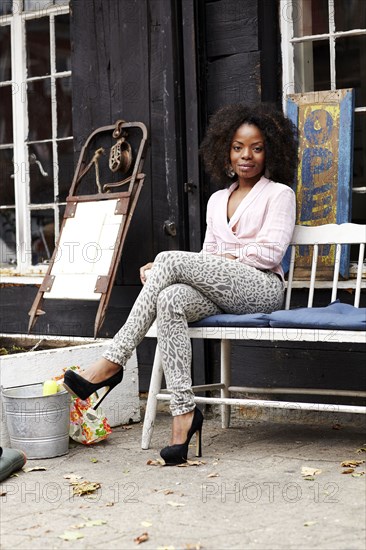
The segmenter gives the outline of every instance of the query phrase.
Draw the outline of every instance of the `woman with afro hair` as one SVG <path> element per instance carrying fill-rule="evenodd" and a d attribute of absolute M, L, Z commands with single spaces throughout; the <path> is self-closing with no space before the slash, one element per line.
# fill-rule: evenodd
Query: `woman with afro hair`
<path fill-rule="evenodd" d="M 143 286 L 126 322 L 114 338 L 110 347 L 103 356 L 80 375 L 70 370 L 65 373 L 64 386 L 73 394 L 83 399 L 104 386 L 106 391 L 99 401 L 122 380 L 123 370 L 133 351 L 143 338 L 155 319 L 157 324 L 157 336 L 167 387 L 171 395 L 170 407 L 173 418 L 171 444 L 161 450 L 161 455 L 169 466 L 187 461 L 189 441 L 196 432 L 200 455 L 203 415 L 195 405 L 191 379 L 191 346 L 187 325 L 208 316 L 221 313 L 239 314 L 274 311 L 281 308 L 284 294 L 283 272 L 281 262 L 291 238 L 295 223 L 295 194 L 289 186 L 294 179 L 297 160 L 297 140 L 294 126 L 282 113 L 264 105 L 253 107 L 237 104 L 225 106 L 213 115 L 201 147 L 201 152 L 207 173 L 224 188 L 210 196 L 207 208 L 207 228 L 201 253 L 175 251 L 160 252 L 153 263 L 146 264 L 139 270 Z"/>

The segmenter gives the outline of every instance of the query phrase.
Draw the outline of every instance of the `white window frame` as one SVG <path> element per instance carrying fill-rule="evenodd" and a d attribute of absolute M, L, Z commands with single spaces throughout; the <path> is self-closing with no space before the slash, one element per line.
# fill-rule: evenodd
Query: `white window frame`
<path fill-rule="evenodd" d="M 315 40 L 326 40 L 329 42 L 330 54 L 330 80 L 331 90 L 336 90 L 336 39 L 344 37 L 366 35 L 366 29 L 354 29 L 346 31 L 335 31 L 335 17 L 334 0 L 328 0 L 329 31 L 328 33 L 313 35 L 306 35 L 299 37 L 294 37 L 294 31 L 293 14 L 296 9 L 296 5 L 302 4 L 302 0 L 280 0 L 280 19 L 281 41 L 282 61 L 283 83 L 283 93 L 282 97 L 284 114 L 287 108 L 286 96 L 295 92 L 295 66 L 294 45 L 297 43 L 309 43 Z M 353 194 L 366 194 L 366 181 L 365 186 L 359 187 L 353 187 Z M 355 107 L 355 113 L 360 112 L 366 112 L 366 106 Z"/>
<path fill-rule="evenodd" d="M 295 75 L 294 52 L 294 44 L 299 43 L 304 43 L 316 40 L 328 40 L 330 49 L 330 78 L 331 90 L 336 90 L 336 55 L 335 44 L 337 38 L 352 36 L 366 35 L 366 29 L 354 29 L 346 31 L 335 31 L 335 21 L 334 0 L 328 0 L 329 26 L 329 33 L 313 35 L 306 35 L 299 37 L 294 37 L 294 27 L 292 17 L 294 9 L 299 0 L 280 0 L 280 22 L 281 40 L 282 62 L 283 81 L 284 85 L 283 92 L 283 109 L 286 113 L 286 96 L 295 92 Z M 354 112 L 362 112 L 366 111 L 366 106 L 356 107 Z"/>
<path fill-rule="evenodd" d="M 13 133 L 13 147 L 14 169 L 14 179 L 15 205 L 7 205 L 6 209 L 15 208 L 16 224 L 16 252 L 17 266 L 0 270 L 6 277 L 1 277 L 1 282 L 7 282 L 7 275 L 41 275 L 47 271 L 47 265 L 32 265 L 31 218 L 31 210 L 53 209 L 55 224 L 55 241 L 59 232 L 59 207 L 61 203 L 30 204 L 30 180 L 28 146 L 34 143 L 52 143 L 54 194 L 58 195 L 58 160 L 57 143 L 73 139 L 73 137 L 57 138 L 56 78 L 71 76 L 71 71 L 56 72 L 56 49 L 54 28 L 55 16 L 70 13 L 69 5 L 39 5 L 39 9 L 31 11 L 23 11 L 23 0 L 13 1 L 13 13 L 8 15 L 0 16 L 0 23 L 10 24 L 11 30 L 11 59 L 12 81 L 0 82 L 0 86 L 12 85 Z M 27 78 L 25 21 L 36 19 L 45 16 L 50 18 L 50 74 L 46 77 L 50 79 L 51 90 L 52 135 L 50 139 L 44 140 L 27 141 L 28 133 L 28 106 L 27 83 L 33 81 L 46 79 L 44 75 L 35 77 Z M 10 144 L 0 145 L 2 149 L 9 148 Z M 17 281 L 22 282 L 18 276 Z"/>

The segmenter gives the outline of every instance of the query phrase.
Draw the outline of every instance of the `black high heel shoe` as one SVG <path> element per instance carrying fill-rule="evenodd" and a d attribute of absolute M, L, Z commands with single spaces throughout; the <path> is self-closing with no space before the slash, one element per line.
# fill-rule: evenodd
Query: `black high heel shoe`
<path fill-rule="evenodd" d="M 192 437 L 196 432 L 196 457 L 202 457 L 202 434 L 203 416 L 200 410 L 196 407 L 194 410 L 194 414 L 191 427 L 188 432 L 186 441 L 182 444 L 177 444 L 165 447 L 161 450 L 160 455 L 164 460 L 167 465 L 176 465 L 181 464 L 187 461 L 188 447 Z"/>
<path fill-rule="evenodd" d="M 79 397 L 80 399 L 84 400 L 101 388 L 105 387 L 106 389 L 103 395 L 99 397 L 97 403 L 92 408 L 96 410 L 110 391 L 122 381 L 123 375 L 123 367 L 119 371 L 107 379 L 98 383 L 92 383 L 76 373 L 75 371 L 68 369 L 65 373 L 63 385 L 67 391 L 75 397 Z"/>

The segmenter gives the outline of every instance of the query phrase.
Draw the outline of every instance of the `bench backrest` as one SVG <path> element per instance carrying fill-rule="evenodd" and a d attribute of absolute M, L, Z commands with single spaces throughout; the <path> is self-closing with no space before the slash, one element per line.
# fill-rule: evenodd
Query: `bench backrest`
<path fill-rule="evenodd" d="M 296 225 L 290 245 L 291 249 L 290 263 L 288 276 L 285 309 L 289 309 L 291 300 L 291 295 L 293 286 L 296 251 L 296 247 L 303 245 L 307 245 L 313 249 L 312 254 L 312 263 L 310 273 L 308 300 L 308 307 L 312 307 L 313 303 L 317 269 L 319 245 L 328 244 L 333 244 L 336 246 L 335 253 L 335 259 L 333 267 L 333 277 L 331 301 L 336 301 L 339 281 L 339 273 L 341 254 L 341 245 L 350 244 L 359 246 L 357 269 L 356 284 L 351 284 L 355 289 L 354 306 L 359 307 L 366 236 L 366 225 L 347 223 L 342 224 L 330 224 L 314 227 Z"/>

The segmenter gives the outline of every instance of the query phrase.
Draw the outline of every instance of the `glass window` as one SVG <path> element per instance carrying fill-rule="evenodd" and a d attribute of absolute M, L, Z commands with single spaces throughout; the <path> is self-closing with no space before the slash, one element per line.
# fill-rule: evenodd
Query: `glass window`
<path fill-rule="evenodd" d="M 294 44 L 295 85 L 295 93 L 325 90 L 330 89 L 330 65 L 329 42 L 325 39 L 316 41 L 298 42 Z"/>
<path fill-rule="evenodd" d="M 59 173 L 59 201 L 65 201 L 70 189 L 73 178 L 74 172 L 73 149 L 73 143 L 71 139 L 66 141 L 59 141 L 58 144 Z"/>
<path fill-rule="evenodd" d="M 9 205 L 15 206 L 14 183 L 14 176 L 13 153 L 13 148 L 7 148 L 5 149 L 0 149 L 0 173 L 1 177 L 0 194 L 0 206 Z"/>
<path fill-rule="evenodd" d="M 31 218 L 31 235 L 32 243 L 31 247 L 32 251 L 32 264 L 34 265 L 42 263 L 46 263 L 50 260 L 55 244 L 54 210 L 48 209 L 42 210 L 32 211 Z"/>
<path fill-rule="evenodd" d="M 12 12 L 12 0 L 1 0 L 0 3 L 0 16 L 5 15 L 11 14 Z"/>
<path fill-rule="evenodd" d="M 354 29 L 366 29 L 366 4 L 365 0 L 334 0 L 334 7 L 335 25 L 336 31 L 346 31 Z"/>
<path fill-rule="evenodd" d="M 0 197 L 0 262 L 2 267 L 10 268 L 24 274 L 34 271 L 31 266 L 37 265 L 36 272 L 40 270 L 37 264 L 48 263 L 53 250 L 73 173 L 73 154 L 71 97 L 70 28 L 68 1 L 26 1 L 14 3 L 14 11 L 0 20 L 0 168 L 1 174 Z M 19 234 L 19 244 L 15 241 Z M 6 12 L 2 9 L 0 17 Z"/>
<path fill-rule="evenodd" d="M 16 221 L 15 208 L 10 208 L 12 209 L 0 210 L 0 267 L 5 268 L 13 267 L 16 263 L 17 259 L 16 246 L 16 241 L 15 237 L 16 233 Z"/>
<path fill-rule="evenodd" d="M 10 32 L 10 26 L 8 25 L 6 26 L 0 26 L 0 50 L 1 54 L 0 71 L 0 81 L 11 81 L 11 55 Z"/>
<path fill-rule="evenodd" d="M 336 78 L 337 88 L 346 88 L 350 87 L 355 88 L 355 99 L 356 107 L 366 106 L 366 35 L 355 36 L 340 38 L 336 39 Z"/>
<path fill-rule="evenodd" d="M 61 138 L 72 135 L 72 98 L 71 77 L 64 77 L 56 79 L 57 114 L 58 128 L 57 137 Z"/>
<path fill-rule="evenodd" d="M 6 86 L 0 87 L 0 145 L 7 144 L 11 144 L 13 140 L 12 102 L 13 88 L 10 84 Z"/>
<path fill-rule="evenodd" d="M 49 17 L 41 17 L 43 18 L 26 21 L 27 73 L 28 78 L 37 76 L 48 75 L 50 74 L 50 42 Z"/>
<path fill-rule="evenodd" d="M 292 4 L 292 18 L 293 22 L 294 36 L 297 37 L 328 33 L 329 31 L 328 0 L 317 0 L 314 2 L 311 0 L 295 0 Z M 286 7 L 286 12 L 289 14 L 291 2 Z"/>
<path fill-rule="evenodd" d="M 52 6 L 66 6 L 69 4 L 69 0 L 24 0 L 24 10 L 27 11 L 37 11 L 41 12 L 44 11 Z"/>
<path fill-rule="evenodd" d="M 29 141 L 34 141 L 39 140 L 50 139 L 52 135 L 51 90 L 51 82 L 49 78 L 45 79 L 28 82 L 27 87 L 29 122 Z"/>
<path fill-rule="evenodd" d="M 56 17 L 55 18 L 55 29 L 56 51 L 56 68 L 57 72 L 61 72 L 70 70 L 71 66 L 71 55 L 70 34 L 69 15 L 61 15 Z"/>

